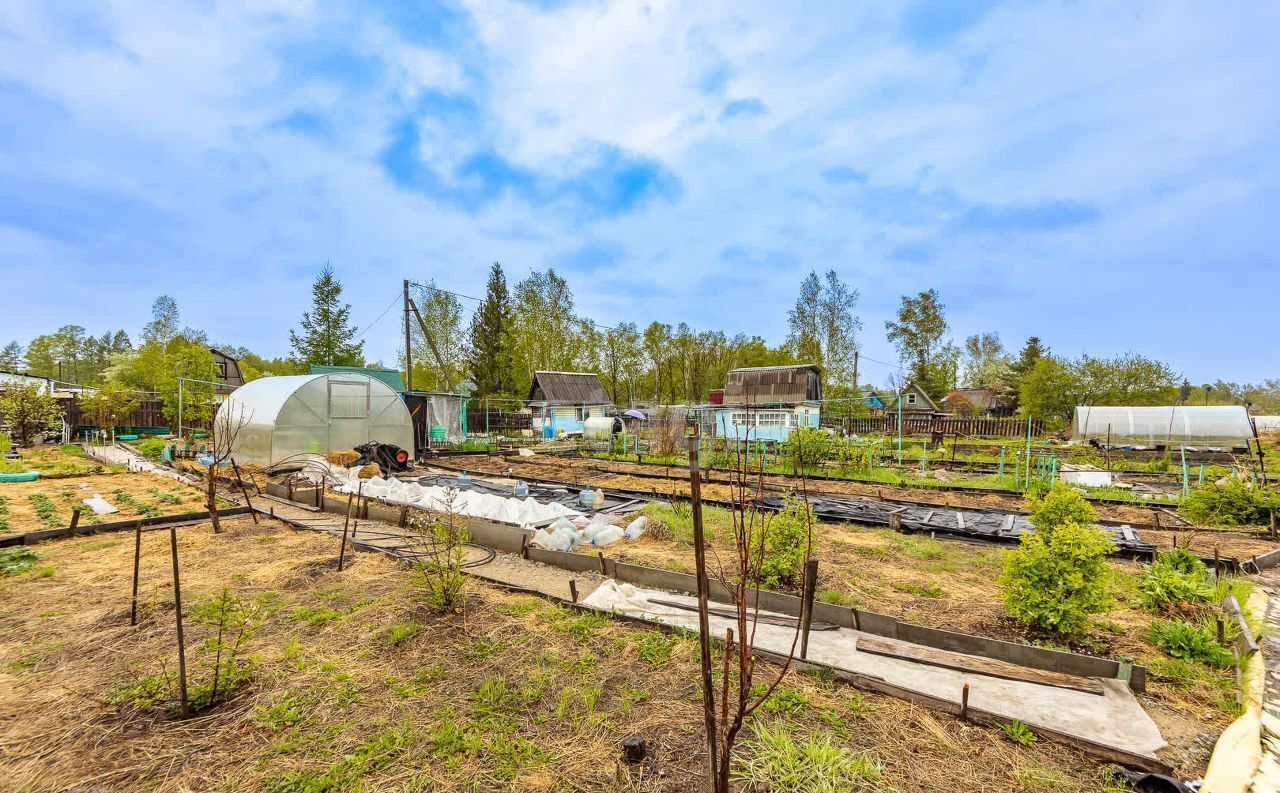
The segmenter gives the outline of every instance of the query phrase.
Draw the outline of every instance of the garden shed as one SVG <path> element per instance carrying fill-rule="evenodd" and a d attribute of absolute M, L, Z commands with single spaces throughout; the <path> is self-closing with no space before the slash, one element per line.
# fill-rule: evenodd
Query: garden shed
<path fill-rule="evenodd" d="M 384 383 L 368 375 L 355 373 L 328 373 L 293 376 L 264 377 L 250 382 L 235 390 L 220 408 L 219 412 L 231 410 L 231 420 L 247 422 L 240 431 L 232 452 L 236 462 L 267 466 L 301 459 L 306 455 L 323 455 L 331 451 L 348 450 L 371 440 L 392 444 L 411 451 L 414 441 L 411 417 L 400 395 Z"/>
<path fill-rule="evenodd" d="M 1245 447 L 1253 437 L 1253 427 L 1244 406 L 1076 406 L 1072 437 L 1077 442 L 1110 442 L 1113 446 L 1168 447 L 1188 446 L 1203 447 Z"/>

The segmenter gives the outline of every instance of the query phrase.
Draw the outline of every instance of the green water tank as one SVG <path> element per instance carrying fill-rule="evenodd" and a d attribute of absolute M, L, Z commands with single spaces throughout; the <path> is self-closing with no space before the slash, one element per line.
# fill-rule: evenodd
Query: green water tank
<path fill-rule="evenodd" d="M 442 426 L 431 426 L 429 432 L 429 438 L 432 443 L 444 443 L 446 440 L 446 429 Z"/>

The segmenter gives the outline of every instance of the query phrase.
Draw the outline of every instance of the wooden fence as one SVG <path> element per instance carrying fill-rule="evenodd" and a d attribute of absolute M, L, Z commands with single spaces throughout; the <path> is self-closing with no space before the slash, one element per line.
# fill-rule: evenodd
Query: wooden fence
<path fill-rule="evenodd" d="M 903 417 L 903 434 L 929 434 L 936 432 L 951 435 L 986 437 L 1023 437 L 1027 431 L 1027 420 L 1014 418 L 991 419 L 987 418 L 955 418 Z M 880 418 L 823 418 L 822 425 L 855 434 L 897 433 L 897 416 L 888 415 Z M 1031 426 L 1032 435 L 1039 436 L 1043 431 L 1043 421 L 1033 420 Z"/>
<path fill-rule="evenodd" d="M 139 429 L 144 428 L 177 430 L 170 427 L 170 422 L 165 416 L 163 410 L 163 402 L 159 400 L 142 400 L 134 411 L 123 417 L 118 417 L 115 424 L 117 428 Z M 81 408 L 77 396 L 58 397 L 58 403 L 73 434 L 79 429 L 98 429 L 95 417 Z M 208 430 L 212 423 L 208 420 L 196 420 L 188 416 L 183 422 L 184 428 Z M 216 413 L 217 405 L 212 409 Z"/>

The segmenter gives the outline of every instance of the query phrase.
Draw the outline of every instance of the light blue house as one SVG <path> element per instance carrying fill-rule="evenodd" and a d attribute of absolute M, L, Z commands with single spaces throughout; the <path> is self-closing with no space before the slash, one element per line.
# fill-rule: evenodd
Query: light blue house
<path fill-rule="evenodd" d="M 801 427 L 817 428 L 820 424 L 822 395 L 820 371 L 815 364 L 739 368 L 728 372 L 723 405 L 715 409 L 715 433 L 717 437 L 780 442 L 787 440 L 794 429 Z"/>
<path fill-rule="evenodd" d="M 561 433 L 570 434 L 583 432 L 586 420 L 594 416 L 604 416 L 610 401 L 596 373 L 586 373 L 542 371 L 534 373 L 528 397 L 528 404 L 532 413 L 532 427 L 545 438 L 554 438 Z"/>

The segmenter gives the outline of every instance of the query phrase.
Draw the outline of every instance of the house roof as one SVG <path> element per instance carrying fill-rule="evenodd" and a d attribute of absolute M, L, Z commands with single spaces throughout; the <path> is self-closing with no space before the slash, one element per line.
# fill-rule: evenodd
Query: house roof
<path fill-rule="evenodd" d="M 986 388 L 962 388 L 955 389 L 950 393 L 959 392 L 977 408 L 987 410 L 999 407 L 1001 403 L 1000 396 L 994 389 Z M 950 404 L 950 394 L 941 401 Z"/>
<path fill-rule="evenodd" d="M 550 405 L 608 405 L 610 400 L 596 373 L 579 372 L 538 371 L 534 373 L 527 401 L 544 403 Z"/>
<path fill-rule="evenodd" d="M 751 404 L 792 403 L 822 400 L 820 368 L 814 364 L 797 364 L 795 365 L 751 367 L 738 368 L 728 371 L 724 397 L 725 404 Z"/>
<path fill-rule="evenodd" d="M 902 388 L 900 393 L 893 393 L 885 394 L 883 400 L 886 410 L 897 410 L 899 394 L 913 393 L 917 394 L 917 403 L 910 409 L 915 410 L 928 409 L 934 412 L 940 412 L 938 405 L 924 390 L 912 381 L 908 381 Z M 904 401 L 904 410 L 907 405 Z"/>
<path fill-rule="evenodd" d="M 406 388 L 401 374 L 398 370 L 372 367 L 336 366 L 319 365 L 311 364 L 309 374 L 352 373 L 365 374 L 385 384 L 398 393 L 403 393 Z"/>

